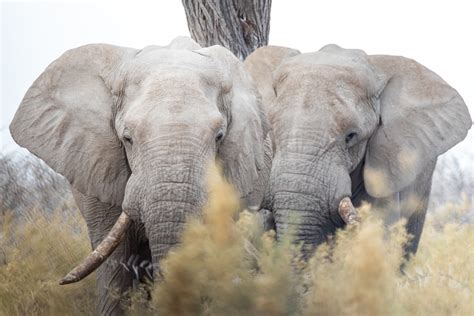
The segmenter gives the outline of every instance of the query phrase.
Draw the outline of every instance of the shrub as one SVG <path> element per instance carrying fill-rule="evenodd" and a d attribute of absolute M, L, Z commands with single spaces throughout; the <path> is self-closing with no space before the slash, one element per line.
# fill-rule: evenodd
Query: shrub
<path fill-rule="evenodd" d="M 363 221 L 358 226 L 339 231 L 329 244 L 321 245 L 309 261 L 300 260 L 299 247 L 286 240 L 275 242 L 273 233 L 261 231 L 255 214 L 245 211 L 239 212 L 238 200 L 230 186 L 216 176 L 211 176 L 210 200 L 201 218 L 191 220 L 183 234 L 182 241 L 161 264 L 160 282 L 156 282 L 154 288 L 140 287 L 127 298 L 129 314 L 196 315 L 398 315 L 470 315 L 474 309 L 474 247 L 474 225 L 457 221 L 473 208 L 468 198 L 447 205 L 445 210 L 428 216 L 417 255 L 404 264 L 403 274 L 399 266 L 403 262 L 402 245 L 408 240 L 401 222 L 387 230 L 367 206 L 362 207 Z M 59 286 L 56 281 L 89 252 L 90 246 L 83 221 L 77 215 L 65 217 L 58 211 L 50 218 L 37 211 L 23 223 L 10 221 L 8 216 L 3 215 L 3 235 L 0 240 L 0 314 L 21 315 L 91 314 L 94 310 L 94 278 L 90 277 L 75 285 Z M 445 217 L 446 213 L 459 215 Z M 148 290 L 152 298 L 147 300 Z"/>
<path fill-rule="evenodd" d="M 65 217 L 61 213 L 57 213 L 52 216 L 48 216 L 43 212 L 33 210 L 25 221 L 13 221 L 12 213 L 7 213 L 1 217 L 0 260 L 0 315 L 77 315 L 92 314 L 95 309 L 95 288 L 93 278 L 89 278 L 80 283 L 65 287 L 58 285 L 58 280 L 63 276 L 80 260 L 89 253 L 90 249 L 85 224 L 78 214 Z"/>

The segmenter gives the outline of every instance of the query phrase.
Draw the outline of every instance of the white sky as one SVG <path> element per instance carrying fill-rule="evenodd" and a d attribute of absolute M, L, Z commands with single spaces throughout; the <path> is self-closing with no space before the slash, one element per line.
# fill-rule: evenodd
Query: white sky
<path fill-rule="evenodd" d="M 460 92 L 474 117 L 474 88 L 471 76 L 474 70 L 474 20 L 472 6 L 469 1 L 456 0 L 446 1 L 430 1 L 396 0 L 391 1 L 347 0 L 302 1 L 298 0 L 273 0 L 271 19 L 270 44 L 292 47 L 305 52 L 314 51 L 329 43 L 334 43 L 347 48 L 360 48 L 371 54 L 401 55 L 415 59 L 437 73 Z M 164 45 L 178 35 L 189 35 L 181 0 L 156 1 L 139 1 L 103 1 L 67 3 L 63 2 L 1 2 L 1 79 L 0 150 L 18 150 L 9 134 L 8 126 L 25 92 L 47 65 L 68 49 L 89 43 L 99 42 L 139 48 L 152 44 Z M 466 163 L 471 167 L 474 151 L 472 130 L 467 140 L 453 150 L 453 154 L 469 153 Z"/>

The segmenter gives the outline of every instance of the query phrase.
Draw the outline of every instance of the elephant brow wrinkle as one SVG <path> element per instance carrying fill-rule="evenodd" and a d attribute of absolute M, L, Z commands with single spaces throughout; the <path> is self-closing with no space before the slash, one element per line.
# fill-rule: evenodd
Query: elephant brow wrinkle
<path fill-rule="evenodd" d="M 287 78 L 289 74 L 287 73 L 289 72 L 285 72 L 283 73 L 279 76 L 278 77 L 276 81 L 277 85 L 281 85 Z"/>
<path fill-rule="evenodd" d="M 194 51 L 190 51 L 193 53 L 203 56 L 203 57 L 210 58 L 210 56 L 202 53 L 200 52 Z"/>
<path fill-rule="evenodd" d="M 142 49 L 139 50 L 135 53 L 134 58 L 135 58 L 144 50 Z"/>
<path fill-rule="evenodd" d="M 219 101 L 221 102 L 217 102 L 217 105 L 219 110 L 222 114 L 226 116 L 227 122 L 227 128 L 230 128 L 232 121 L 231 111 L 229 107 L 231 102 L 230 97 L 228 94 L 224 94 L 223 92 L 223 88 L 221 88 L 221 91 L 219 95 Z"/>
<path fill-rule="evenodd" d="M 125 93 L 125 87 L 128 80 L 128 75 L 125 73 L 120 85 L 117 95 L 115 99 L 115 103 L 113 108 L 112 110 L 113 122 L 115 122 L 118 112 L 122 109 L 123 105 L 123 100 Z"/>

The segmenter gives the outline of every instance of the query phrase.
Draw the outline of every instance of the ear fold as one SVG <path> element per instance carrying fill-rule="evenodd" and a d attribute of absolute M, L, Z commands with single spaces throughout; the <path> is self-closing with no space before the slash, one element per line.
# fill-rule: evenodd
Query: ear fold
<path fill-rule="evenodd" d="M 299 50 L 277 46 L 263 46 L 254 51 L 252 54 L 247 57 L 244 64 L 246 69 L 250 74 L 256 85 L 261 95 L 264 106 L 267 107 L 272 104 L 276 96 L 275 94 L 273 82 L 274 80 L 273 73 L 286 58 L 289 58 L 300 54 Z"/>
<path fill-rule="evenodd" d="M 389 79 L 380 96 L 380 109 L 381 121 L 380 125 L 368 143 L 364 172 L 364 179 L 367 191 L 373 197 L 384 197 L 399 191 L 414 181 L 427 164 L 434 161 L 440 155 L 465 138 L 472 123 L 467 107 L 460 95 L 437 75 L 415 61 L 401 57 L 387 56 L 369 56 L 369 60 Z"/>
<path fill-rule="evenodd" d="M 269 161 L 265 157 L 265 140 L 269 131 L 269 126 L 261 105 L 259 96 L 241 62 L 228 50 L 220 46 L 213 46 L 198 51 L 206 55 L 210 55 L 216 62 L 224 77 L 223 82 L 223 97 L 226 109 L 230 114 L 227 133 L 219 149 L 218 157 L 222 160 L 225 174 L 240 192 L 242 200 L 249 206 L 255 198 L 253 194 L 255 190 L 260 190 L 257 185 L 262 182 L 262 177 L 268 176 Z"/>
<path fill-rule="evenodd" d="M 74 187 L 83 194 L 96 197 L 103 202 L 121 205 L 125 187 L 129 174 L 125 156 L 114 130 L 113 115 L 114 101 L 111 86 L 114 81 L 114 76 L 123 61 L 133 56 L 136 50 L 101 44 L 95 44 L 81 47 L 68 51 L 50 65 L 30 87 L 20 105 L 10 126 L 11 133 L 16 142 L 43 160 L 57 172 L 65 176 Z"/>

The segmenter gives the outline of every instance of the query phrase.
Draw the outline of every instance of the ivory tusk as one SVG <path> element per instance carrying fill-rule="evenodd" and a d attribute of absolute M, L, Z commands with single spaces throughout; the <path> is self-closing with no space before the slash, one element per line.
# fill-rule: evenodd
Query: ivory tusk
<path fill-rule="evenodd" d="M 339 214 L 343 220 L 346 224 L 351 225 L 356 223 L 359 222 L 359 216 L 357 211 L 354 207 L 349 197 L 344 197 L 346 198 L 341 199 L 338 210 Z"/>
<path fill-rule="evenodd" d="M 123 211 L 108 234 L 100 244 L 78 265 L 59 281 L 60 285 L 68 284 L 77 282 L 86 277 L 100 266 L 113 252 L 117 247 L 125 234 L 131 222 L 131 218 Z"/>

